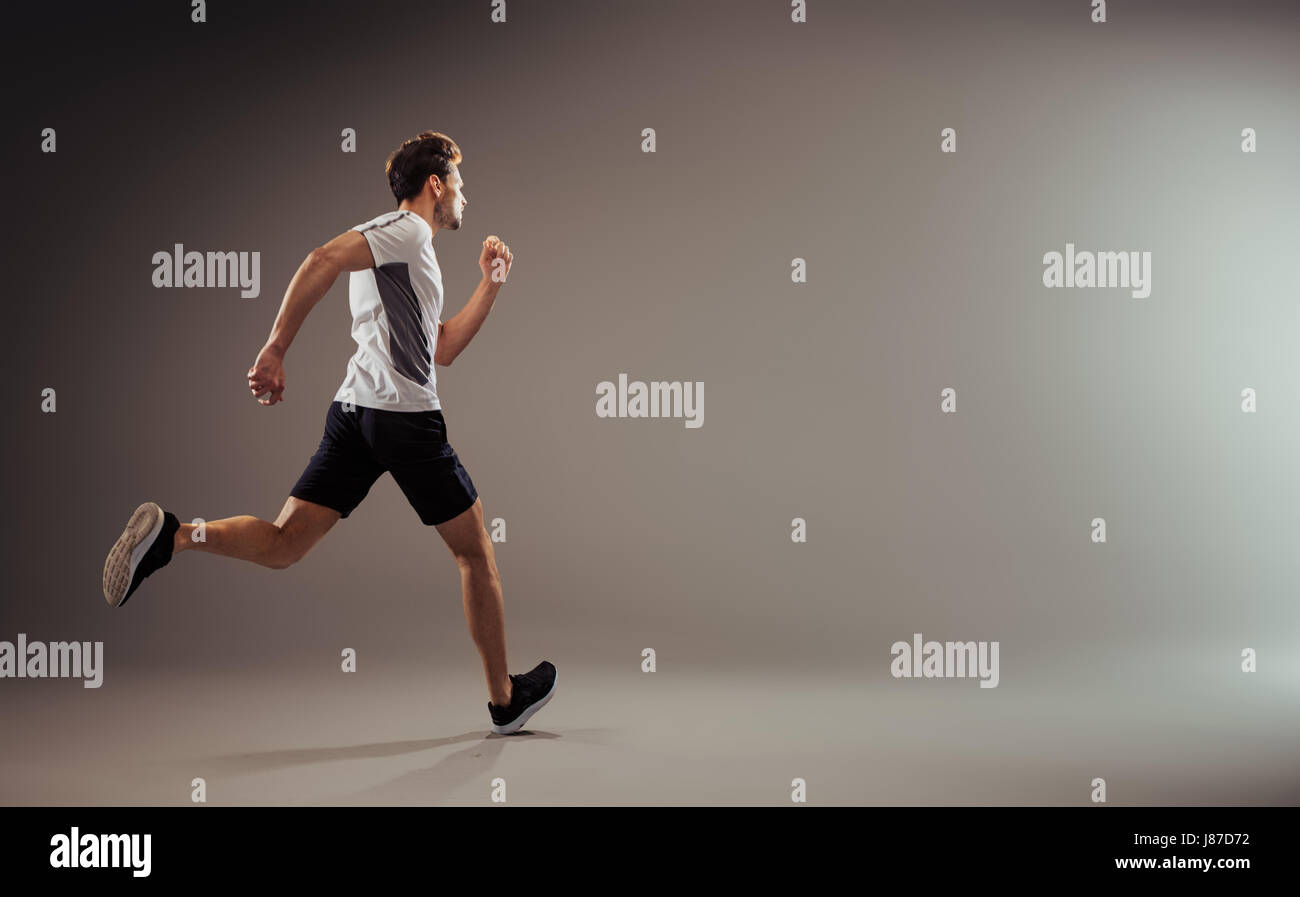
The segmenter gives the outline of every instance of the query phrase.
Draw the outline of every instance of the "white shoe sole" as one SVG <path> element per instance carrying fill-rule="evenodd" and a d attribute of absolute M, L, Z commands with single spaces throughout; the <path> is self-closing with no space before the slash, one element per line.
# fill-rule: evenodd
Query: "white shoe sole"
<path fill-rule="evenodd" d="M 510 723 L 500 726 L 494 725 L 491 730 L 494 734 L 512 734 L 521 729 L 528 720 L 550 700 L 558 683 L 558 672 L 550 689 L 545 696 L 522 712 L 518 718 Z"/>
<path fill-rule="evenodd" d="M 103 581 L 104 596 L 109 606 L 118 607 L 123 601 L 142 558 L 154 543 L 165 522 L 164 512 L 156 503 L 148 502 L 139 506 L 132 514 L 122 534 L 109 552 L 104 566 Z"/>

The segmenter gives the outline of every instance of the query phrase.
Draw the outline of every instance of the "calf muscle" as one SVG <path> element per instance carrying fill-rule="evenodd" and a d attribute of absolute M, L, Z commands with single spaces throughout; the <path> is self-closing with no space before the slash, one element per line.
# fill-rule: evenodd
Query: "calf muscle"
<path fill-rule="evenodd" d="M 290 496 L 275 523 L 249 515 L 245 515 L 204 522 L 201 526 L 182 524 L 175 537 L 174 552 L 193 549 L 252 562 L 273 569 L 283 569 L 302 559 L 323 537 L 341 516 L 338 511 Z"/>

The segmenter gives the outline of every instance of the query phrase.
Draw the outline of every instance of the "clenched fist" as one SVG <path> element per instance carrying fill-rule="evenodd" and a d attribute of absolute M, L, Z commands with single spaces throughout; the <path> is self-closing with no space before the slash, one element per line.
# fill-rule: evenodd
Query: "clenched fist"
<path fill-rule="evenodd" d="M 283 366 L 283 356 L 280 351 L 270 346 L 266 346 L 260 352 L 254 364 L 248 371 L 248 384 L 253 395 L 257 397 L 260 404 L 269 406 L 283 400 L 282 396 L 285 386 L 285 374 Z"/>
<path fill-rule="evenodd" d="M 508 246 L 495 235 L 491 235 L 485 239 L 479 262 L 480 267 L 485 278 L 489 278 L 494 282 L 505 282 L 512 262 L 513 256 Z"/>

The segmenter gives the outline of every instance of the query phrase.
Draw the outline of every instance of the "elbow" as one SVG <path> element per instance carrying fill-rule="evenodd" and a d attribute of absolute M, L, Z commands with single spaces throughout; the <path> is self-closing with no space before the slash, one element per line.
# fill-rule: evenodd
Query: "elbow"
<path fill-rule="evenodd" d="M 439 366 L 450 367 L 456 356 L 454 352 L 450 351 L 450 344 L 443 339 L 444 327 L 440 322 L 435 337 L 434 363 Z"/>

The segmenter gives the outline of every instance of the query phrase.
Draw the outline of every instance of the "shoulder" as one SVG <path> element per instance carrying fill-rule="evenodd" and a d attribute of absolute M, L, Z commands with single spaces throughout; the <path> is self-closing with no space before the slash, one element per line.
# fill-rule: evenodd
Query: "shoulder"
<path fill-rule="evenodd" d="M 356 225 L 350 229 L 363 232 L 379 229 L 383 229 L 396 232 L 414 230 L 416 226 L 411 220 L 419 217 L 404 210 L 393 210 L 379 215 L 363 223 Z"/>
<path fill-rule="evenodd" d="M 414 262 L 425 254 L 425 247 L 431 245 L 432 229 L 428 223 L 414 213 L 407 210 L 394 210 L 380 215 L 351 229 L 361 232 L 370 245 L 377 266 L 394 261 Z"/>

